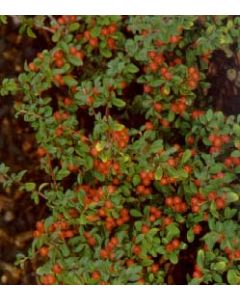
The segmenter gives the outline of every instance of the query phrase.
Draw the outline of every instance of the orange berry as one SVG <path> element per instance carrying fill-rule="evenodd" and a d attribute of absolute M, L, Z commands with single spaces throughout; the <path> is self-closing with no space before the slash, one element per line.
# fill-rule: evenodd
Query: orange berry
<path fill-rule="evenodd" d="M 62 268 L 59 264 L 55 264 L 54 266 L 53 264 L 52 271 L 56 274 L 60 274 L 62 272 Z"/>
<path fill-rule="evenodd" d="M 157 273 L 159 270 L 159 265 L 157 264 L 153 264 L 151 267 L 151 272 L 153 273 Z"/>
<path fill-rule="evenodd" d="M 44 257 L 48 256 L 49 252 L 49 248 L 46 246 L 44 246 L 40 248 L 39 251 L 40 256 Z"/>
<path fill-rule="evenodd" d="M 101 276 L 99 272 L 97 271 L 95 271 L 91 273 L 91 277 L 92 279 L 97 281 L 100 280 Z"/>

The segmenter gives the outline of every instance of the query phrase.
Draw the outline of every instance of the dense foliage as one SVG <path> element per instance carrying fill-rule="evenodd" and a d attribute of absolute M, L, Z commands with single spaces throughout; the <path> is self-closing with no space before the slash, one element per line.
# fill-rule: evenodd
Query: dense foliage
<path fill-rule="evenodd" d="M 10 93 L 15 95 L 16 117 L 23 117 L 35 131 L 41 167 L 50 179 L 39 184 L 24 181 L 24 174 L 10 174 L 8 168 L 1 164 L 1 172 L 5 179 L 5 187 L 18 180 L 20 189 L 30 192 L 34 201 L 46 201 L 51 213 L 48 218 L 37 222 L 32 245 L 28 255 L 31 260 L 38 258 L 37 276 L 40 284 L 164 284 L 173 282 L 178 271 L 182 277 L 182 283 L 195 284 L 240 284 L 240 223 L 239 201 L 240 145 L 240 117 L 224 115 L 211 109 L 212 101 L 208 95 L 209 83 L 206 75 L 213 50 L 225 48 L 235 43 L 238 48 L 240 19 L 235 17 L 188 17 L 134 16 L 129 17 L 113 16 L 63 16 L 22 18 L 19 31 L 34 38 L 39 30 L 44 30 L 51 40 L 49 49 L 45 49 L 31 62 L 25 64 L 25 71 L 16 79 L 4 79 L 0 90 L 2 97 Z"/>

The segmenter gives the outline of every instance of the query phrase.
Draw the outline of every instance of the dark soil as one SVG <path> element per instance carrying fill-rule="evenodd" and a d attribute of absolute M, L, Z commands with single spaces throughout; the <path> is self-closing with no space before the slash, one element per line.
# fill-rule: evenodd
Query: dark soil
<path fill-rule="evenodd" d="M 46 213 L 45 205 L 41 203 L 37 206 L 33 202 L 28 195 L 18 191 L 16 187 L 3 192 L 0 184 L 0 284 L 35 284 L 34 267 L 28 263 L 25 264 L 25 268 L 22 270 L 14 265 L 17 253 L 22 253 L 26 254 L 32 239 L 32 232 L 37 220 L 42 219 Z M 40 179 L 39 167 L 36 163 L 37 159 L 34 153 L 36 146 L 33 132 L 23 120 L 14 118 L 13 103 L 13 98 L 9 96 L 0 98 L 0 162 L 4 162 L 15 172 L 25 169 L 28 170 L 28 175 L 33 181 Z M 41 36 L 35 40 L 18 36 L 18 30 L 12 19 L 7 26 L 1 25 L 0 28 L 0 79 L 7 77 L 15 77 L 23 71 L 24 60 L 31 61 L 36 54 L 43 47 Z"/>

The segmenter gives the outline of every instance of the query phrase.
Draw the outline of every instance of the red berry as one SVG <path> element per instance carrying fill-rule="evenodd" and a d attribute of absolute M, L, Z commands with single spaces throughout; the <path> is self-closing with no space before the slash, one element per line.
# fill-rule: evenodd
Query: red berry
<path fill-rule="evenodd" d="M 163 222 L 164 225 L 166 226 L 170 225 L 173 221 L 172 218 L 168 217 L 164 217 Z"/>
<path fill-rule="evenodd" d="M 177 239 L 173 239 L 171 243 L 174 249 L 177 249 L 180 245 L 180 241 Z"/>
<path fill-rule="evenodd" d="M 200 211 L 200 206 L 198 205 L 193 205 L 192 208 L 192 212 L 196 213 Z"/>
<path fill-rule="evenodd" d="M 159 270 L 159 265 L 157 264 L 153 264 L 151 267 L 151 272 L 153 273 L 157 273 Z"/>
<path fill-rule="evenodd" d="M 29 67 L 30 71 L 35 72 L 36 72 L 38 68 L 36 66 L 34 63 L 29 63 Z"/>
<path fill-rule="evenodd" d="M 50 285 L 55 283 L 56 281 L 56 280 L 55 276 L 54 276 L 50 274 L 48 275 L 44 275 L 42 278 L 42 283 L 45 285 Z"/>
<path fill-rule="evenodd" d="M 115 246 L 117 246 L 119 242 L 117 237 L 112 237 L 111 239 L 111 243 Z"/>
<path fill-rule="evenodd" d="M 49 248 L 45 246 L 44 246 L 40 248 L 39 251 L 40 256 L 44 257 L 48 256 L 49 252 Z"/>
<path fill-rule="evenodd" d="M 209 192 L 208 195 L 209 200 L 215 200 L 217 197 L 217 193 L 215 192 Z"/>
<path fill-rule="evenodd" d="M 91 38 L 89 40 L 89 44 L 94 48 L 98 46 L 98 38 L 96 37 Z"/>
<path fill-rule="evenodd" d="M 45 230 L 43 221 L 38 221 L 36 224 L 36 228 L 38 231 L 43 233 L 44 231 Z"/>
<path fill-rule="evenodd" d="M 155 111 L 160 112 L 161 112 L 163 108 L 161 103 L 155 103 L 154 106 Z"/>
<path fill-rule="evenodd" d="M 176 205 L 181 203 L 182 201 L 180 197 L 179 196 L 175 196 L 173 199 L 173 204 Z"/>
<path fill-rule="evenodd" d="M 108 251 L 104 249 L 101 249 L 100 252 L 100 256 L 103 260 L 104 259 L 108 258 Z"/>
<path fill-rule="evenodd" d="M 94 97 L 93 96 L 89 96 L 89 98 L 88 96 L 86 101 L 88 105 L 92 105 L 94 102 Z"/>
<path fill-rule="evenodd" d="M 127 259 L 126 262 L 127 266 L 129 267 L 135 263 L 133 259 Z"/>
<path fill-rule="evenodd" d="M 85 31 L 84 34 L 84 38 L 87 40 L 89 40 L 91 36 L 90 32 L 89 31 Z"/>
<path fill-rule="evenodd" d="M 158 54 L 154 51 L 148 51 L 148 57 L 152 59 L 154 59 L 157 55 Z"/>
<path fill-rule="evenodd" d="M 109 27 L 103 27 L 101 30 L 101 34 L 105 36 L 107 36 L 110 32 L 108 28 Z"/>
<path fill-rule="evenodd" d="M 148 85 L 144 85 L 143 88 L 144 93 L 151 93 L 152 91 L 152 87 Z"/>
<path fill-rule="evenodd" d="M 59 59 L 55 61 L 55 65 L 59 68 L 63 67 L 64 63 L 64 60 L 63 59 Z"/>
<path fill-rule="evenodd" d="M 176 160 L 174 158 L 170 158 L 167 160 L 167 164 L 172 167 L 175 167 L 176 165 Z"/>
<path fill-rule="evenodd" d="M 154 127 L 152 123 L 153 122 L 146 122 L 145 125 L 146 130 L 152 130 Z"/>
<path fill-rule="evenodd" d="M 195 224 L 192 229 L 193 233 L 198 235 L 199 234 L 200 234 L 202 230 L 202 226 L 199 224 Z"/>
<path fill-rule="evenodd" d="M 222 141 L 220 137 L 215 137 L 215 138 L 212 143 L 214 143 L 212 144 L 216 147 L 220 147 L 222 145 Z"/>
<path fill-rule="evenodd" d="M 117 29 L 117 25 L 113 23 L 108 27 L 108 29 L 111 34 L 115 33 Z"/>
<path fill-rule="evenodd" d="M 146 225 L 142 225 L 141 231 L 144 235 L 145 234 L 149 232 L 149 227 Z"/>
<path fill-rule="evenodd" d="M 156 72 L 158 69 L 158 64 L 154 62 L 151 62 L 149 65 L 149 67 L 152 72 Z"/>
<path fill-rule="evenodd" d="M 64 104 L 67 106 L 71 106 L 73 104 L 73 100 L 70 98 L 66 97 L 64 100 Z"/>
<path fill-rule="evenodd" d="M 155 215 L 150 215 L 149 218 L 150 223 L 151 222 L 155 222 L 156 220 L 156 219 Z"/>
<path fill-rule="evenodd" d="M 191 166 L 189 165 L 185 165 L 183 168 L 186 173 L 191 174 L 192 172 L 193 171 Z"/>
<path fill-rule="evenodd" d="M 53 264 L 52 271 L 56 274 L 60 274 L 62 272 L 62 268 L 59 264 L 55 264 L 54 266 Z"/>
<path fill-rule="evenodd" d="M 216 204 L 217 209 L 221 209 L 225 208 L 225 200 L 224 199 L 219 197 L 220 198 L 217 198 L 215 202 Z"/>
<path fill-rule="evenodd" d="M 223 135 L 220 137 L 222 142 L 224 143 L 228 143 L 230 140 L 231 139 L 230 136 L 226 135 Z"/>
<path fill-rule="evenodd" d="M 92 279 L 97 281 L 100 280 L 101 276 L 99 272 L 98 271 L 94 271 L 93 273 L 92 271 L 91 277 Z"/>
<path fill-rule="evenodd" d="M 174 249 L 173 245 L 170 243 L 171 244 L 167 244 L 166 247 L 166 251 L 169 252 L 173 251 Z"/>
<path fill-rule="evenodd" d="M 197 278 L 198 279 L 202 277 L 203 275 L 201 271 L 194 271 L 193 274 L 193 278 Z"/>
<path fill-rule="evenodd" d="M 47 153 L 47 152 L 43 147 L 39 147 L 37 150 L 37 152 L 36 152 L 39 157 L 44 157 Z"/>
<path fill-rule="evenodd" d="M 140 256 L 141 251 L 141 247 L 136 245 L 134 247 L 133 245 L 132 251 L 134 254 L 138 256 L 139 254 Z"/>
<path fill-rule="evenodd" d="M 116 47 L 116 43 L 114 39 L 112 38 L 108 38 L 107 40 L 107 44 L 109 49 L 115 49 Z"/>
<path fill-rule="evenodd" d="M 95 246 L 96 244 L 96 239 L 92 237 L 89 237 L 88 240 L 88 244 L 91 246 Z"/>
<path fill-rule="evenodd" d="M 167 197 L 165 200 L 165 204 L 170 207 L 173 206 L 174 201 L 173 203 L 173 197 Z"/>

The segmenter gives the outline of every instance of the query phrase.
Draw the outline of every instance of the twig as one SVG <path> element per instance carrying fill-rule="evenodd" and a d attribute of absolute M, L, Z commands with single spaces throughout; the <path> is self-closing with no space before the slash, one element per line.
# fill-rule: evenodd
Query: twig
<path fill-rule="evenodd" d="M 56 192 L 58 192 L 58 188 L 55 174 L 54 173 L 51 162 L 50 156 L 51 155 L 47 154 L 48 158 L 48 163 L 50 170 L 51 176 L 53 181 L 54 187 Z"/>

